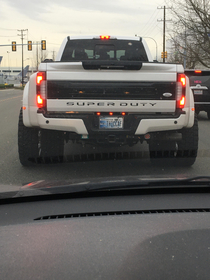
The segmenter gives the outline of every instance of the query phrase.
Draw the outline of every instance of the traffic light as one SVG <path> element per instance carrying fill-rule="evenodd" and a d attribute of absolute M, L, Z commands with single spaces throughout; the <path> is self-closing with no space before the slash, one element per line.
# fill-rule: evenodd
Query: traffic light
<path fill-rule="evenodd" d="M 161 52 L 161 58 L 167 58 L 167 51 L 163 52 Z"/>
<path fill-rule="evenodd" d="M 16 42 L 14 41 L 12 41 L 12 51 L 16 51 Z"/>
<path fill-rule="evenodd" d="M 42 40 L 41 43 L 41 48 L 42 50 L 46 50 L 46 40 Z"/>
<path fill-rule="evenodd" d="M 28 51 L 32 51 L 32 41 L 28 41 Z"/>

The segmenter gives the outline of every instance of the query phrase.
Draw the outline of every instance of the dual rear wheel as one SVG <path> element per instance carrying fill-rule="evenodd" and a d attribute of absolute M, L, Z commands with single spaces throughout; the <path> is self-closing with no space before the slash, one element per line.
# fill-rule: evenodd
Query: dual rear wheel
<path fill-rule="evenodd" d="M 45 163 L 54 162 L 62 162 L 64 153 L 64 132 L 60 131 L 47 130 L 35 128 L 26 127 L 23 122 L 23 113 L 21 108 L 19 117 L 18 130 L 18 147 L 19 157 L 20 161 L 23 166 L 28 166 L 34 163 L 45 162 Z"/>
<path fill-rule="evenodd" d="M 187 166 L 191 166 L 195 161 L 197 156 L 198 146 L 198 123 L 197 116 L 195 113 L 194 125 L 190 128 L 184 128 L 180 131 L 182 135 L 182 139 L 181 140 L 176 142 L 174 141 L 157 141 L 154 139 L 150 141 L 149 146 L 150 158 L 151 162 L 156 164 L 157 163 L 159 164 L 160 160 L 164 163 L 172 162 L 177 163 L 181 165 Z"/>

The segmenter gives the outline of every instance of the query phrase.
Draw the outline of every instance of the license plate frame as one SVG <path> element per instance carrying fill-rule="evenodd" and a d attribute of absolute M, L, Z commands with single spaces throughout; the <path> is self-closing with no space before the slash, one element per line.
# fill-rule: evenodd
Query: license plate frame
<path fill-rule="evenodd" d="M 116 116 L 110 117 L 103 116 L 99 117 L 99 129 L 105 129 L 103 130 L 111 129 L 111 130 L 115 129 L 120 130 L 118 129 L 123 129 L 124 125 L 124 119 L 125 118 Z"/>

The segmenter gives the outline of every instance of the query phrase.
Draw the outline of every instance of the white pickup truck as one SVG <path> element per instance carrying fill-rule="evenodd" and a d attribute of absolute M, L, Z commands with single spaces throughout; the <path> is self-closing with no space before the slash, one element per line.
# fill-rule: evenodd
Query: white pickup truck
<path fill-rule="evenodd" d="M 153 60 L 145 41 L 140 37 L 100 36 L 87 36 L 83 37 L 68 37 L 64 39 L 55 61 L 46 60 L 39 65 L 38 72 L 32 75 L 24 90 L 22 106 L 19 119 L 18 139 L 19 157 L 22 165 L 28 165 L 32 162 L 44 162 L 49 160 L 62 161 L 64 152 L 64 142 L 72 141 L 78 143 L 90 143 L 94 145 L 132 145 L 145 141 L 149 144 L 150 157 L 153 162 L 160 158 L 172 158 L 187 165 L 192 165 L 196 159 L 198 147 L 198 125 L 195 113 L 193 95 L 189 85 L 189 79 L 185 76 L 183 65 L 159 63 Z"/>

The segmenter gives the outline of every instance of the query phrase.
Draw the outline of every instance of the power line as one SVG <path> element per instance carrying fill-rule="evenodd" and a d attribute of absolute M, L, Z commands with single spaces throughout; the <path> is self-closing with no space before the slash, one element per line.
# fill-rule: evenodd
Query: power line
<path fill-rule="evenodd" d="M 154 25 L 156 21 L 153 23 L 149 23 L 154 20 L 158 13 L 158 12 L 156 9 L 150 18 L 147 22 L 143 27 L 142 29 L 143 33 L 141 33 L 142 37 L 144 34 L 148 35 L 148 30 L 150 30 Z"/>
<path fill-rule="evenodd" d="M 150 31 L 154 32 L 154 30 L 158 25 L 158 23 L 156 23 L 153 25 L 148 29 L 147 30 L 146 34 L 151 36 L 150 32 L 152 32 Z"/>
<path fill-rule="evenodd" d="M 153 33 L 155 35 L 153 37 L 159 37 L 159 35 L 162 35 L 162 29 L 158 26 L 158 22 L 156 26 L 155 27 L 155 29 L 154 27 L 150 34 L 150 37 Z M 155 34 L 154 33 L 155 31 Z"/>
<path fill-rule="evenodd" d="M 151 16 L 148 20 L 144 25 L 143 28 L 146 27 L 148 27 L 150 21 L 153 20 L 154 17 L 156 17 L 155 13 L 157 13 L 157 10 L 154 10 L 153 14 Z"/>
<path fill-rule="evenodd" d="M 4 28 L 0 28 L 0 30 L 12 31 L 16 31 L 16 29 L 12 29 Z"/>
<path fill-rule="evenodd" d="M 8 38 L 12 37 L 16 37 L 16 35 L 11 36 L 13 35 L 7 36 L 1 36 L 0 34 L 0 37 L 10 37 Z"/>

